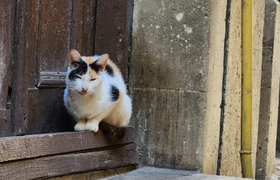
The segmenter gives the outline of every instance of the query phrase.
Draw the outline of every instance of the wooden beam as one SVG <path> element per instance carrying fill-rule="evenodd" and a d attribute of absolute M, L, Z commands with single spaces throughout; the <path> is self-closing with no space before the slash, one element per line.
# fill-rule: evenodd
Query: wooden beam
<path fill-rule="evenodd" d="M 95 133 L 89 131 L 81 132 L 55 133 L 49 134 L 31 135 L 16 137 L 10 137 L 0 138 L 0 162 L 5 162 L 13 160 L 17 160 L 31 158 L 40 157 L 50 155 L 82 151 L 83 150 L 90 150 L 98 148 L 127 144 L 134 142 L 133 127 L 128 127 L 125 135 L 122 139 L 115 141 L 111 141 L 105 137 L 102 131 Z"/>
<path fill-rule="evenodd" d="M 66 76 L 66 72 L 40 72 L 39 75 L 39 81 L 37 87 L 40 88 L 64 88 L 66 87 L 65 80 Z"/>
<path fill-rule="evenodd" d="M 100 170 L 87 172 L 83 173 L 73 174 L 62 176 L 51 178 L 47 180 L 90 180 L 106 178 L 112 176 L 123 174 L 130 172 L 136 169 L 138 167 L 135 165 L 131 165 L 129 166 L 121 167 L 112 169 Z"/>
<path fill-rule="evenodd" d="M 96 170 L 113 168 L 127 166 L 137 164 L 137 159 L 135 149 L 135 144 L 130 144 L 124 146 L 107 150 L 81 153 L 77 154 L 70 154 L 44 157 L 33 159 L 24 160 L 20 161 L 10 162 L 0 164 L 0 179 L 10 179 L 8 180 L 25 179 L 48 178 L 58 176 L 76 173 L 86 172 Z"/>

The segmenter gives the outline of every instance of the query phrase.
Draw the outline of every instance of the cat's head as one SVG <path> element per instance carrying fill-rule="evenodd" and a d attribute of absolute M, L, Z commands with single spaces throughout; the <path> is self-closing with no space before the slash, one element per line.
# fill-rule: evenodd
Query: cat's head
<path fill-rule="evenodd" d="M 96 93 L 101 82 L 102 82 L 103 72 L 107 64 L 109 57 L 107 54 L 105 54 L 96 58 L 91 56 L 81 56 L 79 52 L 76 50 L 72 49 L 69 54 L 69 63 L 66 80 L 66 84 L 69 90 L 71 91 L 75 91 L 81 94 L 81 95 L 92 94 Z"/>

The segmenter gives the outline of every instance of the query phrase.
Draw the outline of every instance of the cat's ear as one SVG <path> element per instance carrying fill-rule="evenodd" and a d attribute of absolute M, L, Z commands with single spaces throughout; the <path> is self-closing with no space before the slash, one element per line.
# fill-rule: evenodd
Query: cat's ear
<path fill-rule="evenodd" d="M 102 70 L 104 70 L 107 64 L 107 62 L 109 59 L 109 55 L 107 54 L 103 54 L 100 58 L 99 56 L 99 60 L 98 58 L 96 62 L 100 67 L 101 65 Z"/>
<path fill-rule="evenodd" d="M 69 54 L 69 64 L 70 66 L 81 61 L 81 55 L 80 54 L 77 50 L 73 49 L 72 49 Z"/>

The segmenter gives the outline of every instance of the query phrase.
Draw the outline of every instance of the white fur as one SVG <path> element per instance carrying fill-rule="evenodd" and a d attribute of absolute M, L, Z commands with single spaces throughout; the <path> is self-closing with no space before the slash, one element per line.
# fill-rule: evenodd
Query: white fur
<path fill-rule="evenodd" d="M 97 133 L 98 129 L 99 122 L 103 120 L 109 124 L 119 127 L 127 126 L 129 122 L 131 116 L 132 106 L 130 97 L 127 95 L 126 88 L 124 81 L 121 75 L 114 70 L 114 77 L 112 77 L 105 71 L 99 73 L 99 78 L 94 81 L 90 81 L 88 73 L 73 81 L 69 81 L 69 73 L 74 69 L 69 67 L 67 72 L 66 83 L 67 86 L 64 93 L 64 103 L 66 108 L 70 112 L 77 122 L 76 126 L 74 127 L 76 131 L 91 130 Z M 111 85 L 114 85 L 119 91 L 120 96 L 118 100 L 112 103 L 111 94 Z M 79 94 L 83 88 L 88 88 L 88 92 L 84 95 Z M 99 56 L 91 57 L 98 60 Z M 108 64 L 112 63 L 109 59 Z M 84 60 L 83 56 L 81 60 Z"/>

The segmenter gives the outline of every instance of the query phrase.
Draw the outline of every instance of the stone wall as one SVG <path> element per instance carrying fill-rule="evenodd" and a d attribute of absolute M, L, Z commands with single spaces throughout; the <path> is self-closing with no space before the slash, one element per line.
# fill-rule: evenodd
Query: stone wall
<path fill-rule="evenodd" d="M 252 115 L 253 120 L 252 124 L 253 128 L 252 133 L 253 139 L 253 143 L 252 145 L 253 147 L 252 151 L 253 171 L 255 175 L 256 167 L 256 156 L 257 150 L 258 128 L 259 119 L 260 101 L 260 94 L 262 67 L 263 36 L 264 26 L 264 19 L 265 1 L 261 0 L 257 0 L 253 1 L 253 91 L 253 117 Z"/>
<path fill-rule="evenodd" d="M 171 1 L 163 0 L 159 1 L 135 0 L 134 5 L 130 83 L 134 106 L 132 123 L 135 127 L 136 141 L 141 163 L 148 165 L 168 168 L 202 170 L 203 173 L 231 176 L 241 176 L 240 147 L 241 143 L 241 23 L 242 0 L 216 1 L 191 1 L 187 3 L 177 0 Z M 278 4 L 275 0 L 255 0 L 253 4 L 253 125 L 253 150 L 252 157 L 254 169 L 258 178 L 261 170 L 266 178 L 273 172 L 273 163 L 275 152 L 276 124 L 279 87 L 279 56 L 275 50 L 278 46 L 278 20 L 275 15 Z M 270 39 L 269 43 L 275 47 L 271 52 L 270 60 L 265 60 L 268 34 Z M 260 144 L 268 140 L 262 152 Z M 265 86 L 263 82 L 269 82 L 271 86 Z M 267 9 L 274 7 L 273 12 Z M 263 113 L 268 113 L 265 119 Z M 267 26 L 272 23 L 276 26 Z"/>
<path fill-rule="evenodd" d="M 240 159 L 241 139 L 241 107 L 240 109 L 241 101 L 241 33 L 241 5 L 240 1 L 231 1 L 227 6 L 227 30 L 228 35 L 225 37 L 227 42 L 225 45 L 225 54 L 224 58 L 225 63 L 223 87 L 223 105 L 221 108 L 223 109 L 221 119 L 220 149 L 219 153 L 220 153 L 218 161 L 219 165 L 219 174 L 229 176 L 241 176 L 241 163 Z"/>
<path fill-rule="evenodd" d="M 190 1 L 186 3 L 179 0 L 170 1 L 166 0 L 160 1 L 134 0 L 134 6 L 131 72 L 132 87 L 134 108 L 133 117 L 138 148 L 142 163 L 159 167 L 183 169 L 193 169 L 198 170 L 202 168 L 204 158 L 207 164 L 216 163 L 219 133 L 220 110 L 223 63 L 225 24 L 225 2 L 199 1 Z M 209 171 L 216 172 L 215 166 Z M 204 141 L 207 135 L 209 141 Z"/>
<path fill-rule="evenodd" d="M 264 179 L 272 175 L 274 169 L 274 165 L 276 145 L 276 140 L 277 128 L 279 95 L 280 57 L 280 8 L 279 3 L 274 0 L 266 0 L 265 7 L 264 29 L 263 38 L 262 74 L 261 78 L 260 103 L 258 139 L 257 145 L 256 164 L 256 177 L 260 179 Z"/>

